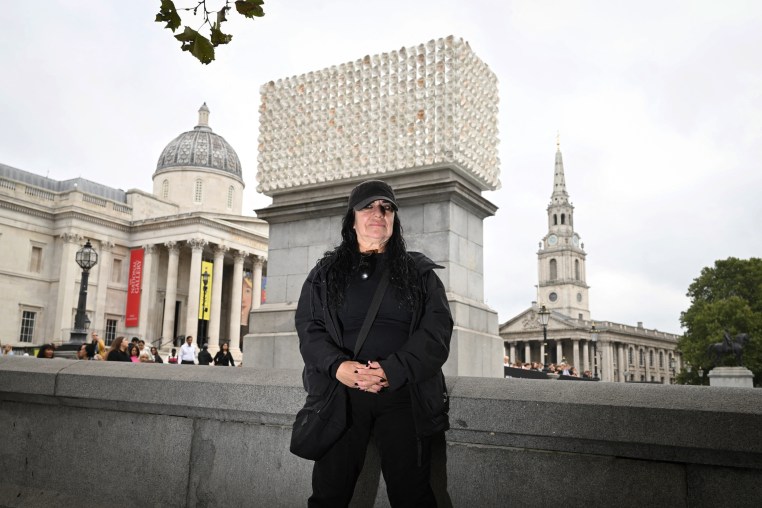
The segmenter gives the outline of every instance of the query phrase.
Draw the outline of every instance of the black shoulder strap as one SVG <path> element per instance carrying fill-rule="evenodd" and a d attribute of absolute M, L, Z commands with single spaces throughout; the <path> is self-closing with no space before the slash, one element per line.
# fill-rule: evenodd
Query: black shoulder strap
<path fill-rule="evenodd" d="M 387 267 L 382 274 L 364 321 L 361 329 L 358 335 L 354 351 L 354 358 L 357 358 L 371 326 L 376 316 L 386 289 L 389 283 L 389 270 Z"/>

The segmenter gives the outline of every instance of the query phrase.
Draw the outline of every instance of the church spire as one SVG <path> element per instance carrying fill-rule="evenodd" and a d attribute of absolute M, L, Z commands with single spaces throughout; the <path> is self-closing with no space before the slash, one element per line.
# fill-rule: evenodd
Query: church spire
<path fill-rule="evenodd" d="M 555 156 L 555 162 L 554 179 L 553 192 L 551 198 L 551 204 L 554 205 L 568 204 L 568 194 L 566 190 L 565 178 L 562 155 L 560 149 L 560 140 L 557 136 L 557 150 Z"/>

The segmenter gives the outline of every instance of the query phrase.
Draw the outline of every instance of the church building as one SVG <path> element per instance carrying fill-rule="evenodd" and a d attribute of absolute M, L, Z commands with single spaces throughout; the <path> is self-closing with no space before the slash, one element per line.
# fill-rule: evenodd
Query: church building
<path fill-rule="evenodd" d="M 538 272 L 537 301 L 524 311 L 500 325 L 500 336 L 504 339 L 505 351 L 511 362 L 567 363 L 576 367 L 580 374 L 589 371 L 604 381 L 672 383 L 681 366 L 680 356 L 676 349 L 679 335 L 643 328 L 642 323 L 632 326 L 601 320 L 591 320 L 589 299 L 589 287 L 586 282 L 586 253 L 580 235 L 575 231 L 574 206 L 569 201 L 560 146 L 557 146 L 551 198 L 547 210 L 548 229 L 540 244 L 538 252 Z M 543 313 L 548 318 L 545 341 L 542 321 Z"/>
<path fill-rule="evenodd" d="M 261 283 L 268 250 L 268 224 L 261 219 L 241 215 L 244 184 L 241 164 L 235 150 L 209 126 L 209 110 L 205 103 L 199 110 L 198 125 L 173 139 L 161 153 L 153 177 L 153 192 L 117 189 L 81 178 L 59 181 L 0 164 L 0 244 L 4 253 L 0 260 L 0 305 L 5 317 L 0 324 L 0 340 L 3 344 L 26 345 L 68 342 L 74 323 L 82 272 L 74 257 L 88 241 L 97 254 L 97 264 L 89 271 L 85 325 L 109 342 L 118 336 L 138 337 L 166 352 L 179 336 L 192 335 L 199 343 L 208 342 L 211 352 L 223 341 L 229 341 L 233 353 L 240 356 L 239 339 L 247 330 L 249 310 L 260 305 Z"/>

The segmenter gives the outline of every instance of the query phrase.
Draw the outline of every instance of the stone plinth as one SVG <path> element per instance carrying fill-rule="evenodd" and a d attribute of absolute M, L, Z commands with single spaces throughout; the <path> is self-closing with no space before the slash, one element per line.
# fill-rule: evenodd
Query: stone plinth
<path fill-rule="evenodd" d="M 450 37 L 265 84 L 261 90 L 258 189 L 273 198 L 272 205 L 256 213 L 269 223 L 268 302 L 250 313 L 249 334 L 244 339 L 244 365 L 260 368 L 298 368 L 302 366 L 293 319 L 302 284 L 317 260 L 340 242 L 340 229 L 351 188 L 369 178 L 383 179 L 393 187 L 400 207 L 399 216 L 409 250 L 422 252 L 446 269 L 437 271 L 447 291 L 455 323 L 450 358 L 444 369 L 447 375 L 502 377 L 502 348 L 496 312 L 485 305 L 483 290 L 483 220 L 496 212 L 496 207 L 481 196 L 482 191 L 497 189 L 500 185 L 497 152 L 497 81 L 494 75 L 463 40 Z"/>
<path fill-rule="evenodd" d="M 715 387 L 750 388 L 753 388 L 753 373 L 745 367 L 716 367 L 709 372 L 708 376 L 710 380 L 710 386 Z"/>

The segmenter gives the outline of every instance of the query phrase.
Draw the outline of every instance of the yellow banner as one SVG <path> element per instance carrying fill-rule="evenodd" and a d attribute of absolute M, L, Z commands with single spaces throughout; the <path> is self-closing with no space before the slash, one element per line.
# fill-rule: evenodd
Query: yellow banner
<path fill-rule="evenodd" d="M 213 278 L 213 262 L 202 261 L 201 272 L 202 274 L 199 289 L 199 308 L 198 319 L 207 321 L 210 319 L 211 303 L 211 297 Z M 204 284 L 204 279 L 207 278 L 207 285 Z M 204 275 L 208 273 L 208 278 Z"/>

